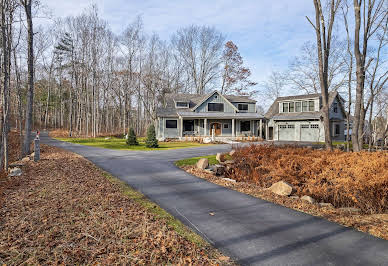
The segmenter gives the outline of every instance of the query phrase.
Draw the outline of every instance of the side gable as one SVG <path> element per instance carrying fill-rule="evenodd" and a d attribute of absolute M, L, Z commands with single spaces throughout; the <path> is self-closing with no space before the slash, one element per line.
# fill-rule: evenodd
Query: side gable
<path fill-rule="evenodd" d="M 217 91 L 214 91 L 214 92 L 210 94 L 197 104 L 193 109 L 194 112 L 208 112 L 208 103 L 224 103 L 224 112 L 229 113 L 233 113 L 238 112 L 238 110 L 233 104 Z"/>
<path fill-rule="evenodd" d="M 332 99 L 329 99 L 330 103 L 330 109 L 329 118 L 332 119 L 338 119 L 342 120 L 346 118 L 346 113 L 345 109 L 343 105 L 343 101 L 340 99 L 340 95 L 337 93 L 334 95 L 333 95 Z M 334 111 L 335 104 L 337 104 L 337 113 L 335 112 Z"/>

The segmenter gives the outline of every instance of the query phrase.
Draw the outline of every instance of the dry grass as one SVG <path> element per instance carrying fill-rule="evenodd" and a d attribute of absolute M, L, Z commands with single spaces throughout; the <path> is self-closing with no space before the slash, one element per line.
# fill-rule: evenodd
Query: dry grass
<path fill-rule="evenodd" d="M 181 168 L 192 174 L 205 179 L 213 183 L 253 196 L 281 205 L 316 216 L 318 216 L 343 225 L 348 227 L 352 227 L 360 231 L 388 240 L 388 214 L 365 214 L 346 212 L 335 208 L 321 207 L 317 204 L 310 204 L 302 200 L 277 195 L 262 187 L 251 182 L 231 182 L 199 169 L 194 166 L 184 166 Z"/>
<path fill-rule="evenodd" d="M 135 200 L 123 195 L 119 185 L 111 182 L 92 163 L 77 155 L 60 149 L 42 145 L 42 159 L 39 163 L 28 162 L 23 168 L 23 175 L 0 184 L 4 189 L 1 195 L 0 216 L 0 264 L 14 265 L 25 264 L 66 264 L 70 265 L 89 264 L 155 264 L 226 264 L 231 263 L 227 258 L 206 245 L 201 246 L 183 237 L 168 225 L 167 221 L 158 217 Z"/>
<path fill-rule="evenodd" d="M 333 152 L 322 150 L 316 150 L 308 148 L 266 146 L 260 145 L 250 145 L 252 146 L 237 149 L 233 157 L 235 162 L 225 176 L 236 180 L 248 182 L 265 188 L 280 180 L 286 181 L 295 187 L 297 196 L 308 195 L 320 201 L 332 203 L 336 207 L 356 207 L 361 209 L 363 213 L 374 214 L 388 212 L 388 152 L 370 152 L 348 153 L 337 150 Z"/>

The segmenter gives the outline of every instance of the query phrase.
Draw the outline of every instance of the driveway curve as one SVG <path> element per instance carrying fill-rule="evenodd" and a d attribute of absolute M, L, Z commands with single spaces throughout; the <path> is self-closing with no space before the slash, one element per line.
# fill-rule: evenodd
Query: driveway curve
<path fill-rule="evenodd" d="M 111 150 L 80 145 L 63 142 L 49 138 L 46 134 L 42 134 L 41 139 L 43 143 L 63 148 L 81 155 L 101 168 L 122 180 L 145 195 L 164 209 L 187 225 L 225 254 L 230 256 L 243 265 L 388 265 L 388 241 L 300 212 L 278 205 L 211 183 L 182 171 L 174 165 L 174 161 L 184 158 L 213 154 L 230 150 L 230 145 L 220 145 L 192 148 L 161 151 L 125 151 Z"/>

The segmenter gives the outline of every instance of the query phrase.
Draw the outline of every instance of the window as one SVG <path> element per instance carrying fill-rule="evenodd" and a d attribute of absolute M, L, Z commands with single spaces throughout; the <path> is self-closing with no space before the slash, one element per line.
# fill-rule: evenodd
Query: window
<path fill-rule="evenodd" d="M 224 129 L 228 129 L 229 127 L 229 123 L 228 125 L 227 123 L 223 125 Z"/>
<path fill-rule="evenodd" d="M 309 104 L 309 111 L 311 112 L 315 110 L 314 105 L 314 101 L 310 101 L 308 102 Z"/>
<path fill-rule="evenodd" d="M 224 104 L 222 103 L 208 103 L 208 111 L 214 111 L 223 112 L 224 110 Z"/>
<path fill-rule="evenodd" d="M 187 102 L 176 102 L 176 107 L 179 108 L 188 108 L 189 107 L 189 103 Z"/>
<path fill-rule="evenodd" d="M 290 102 L 289 105 L 289 110 L 290 112 L 294 112 L 294 105 L 295 103 L 294 102 Z"/>
<path fill-rule="evenodd" d="M 289 107 L 288 104 L 289 103 L 283 103 L 283 112 L 287 113 L 289 110 L 289 108 L 287 107 Z"/>
<path fill-rule="evenodd" d="M 336 136 L 340 135 L 340 124 L 334 124 L 334 135 L 336 135 Z"/>
<path fill-rule="evenodd" d="M 338 103 L 334 102 L 336 103 L 333 103 L 333 111 L 334 113 L 338 113 Z"/>
<path fill-rule="evenodd" d="M 295 112 L 301 112 L 301 102 L 295 102 Z"/>
<path fill-rule="evenodd" d="M 309 125 L 301 125 L 301 128 L 306 129 L 310 128 L 309 127 Z"/>
<path fill-rule="evenodd" d="M 312 128 L 318 129 L 319 127 L 319 125 L 317 124 L 312 124 L 311 127 Z"/>
<path fill-rule="evenodd" d="M 302 104 L 302 110 L 303 112 L 307 112 L 308 110 L 308 102 L 307 101 L 303 101 Z"/>
<path fill-rule="evenodd" d="M 287 127 L 287 125 L 279 125 L 279 128 L 282 129 L 286 129 Z"/>
<path fill-rule="evenodd" d="M 238 104 L 238 110 L 243 111 L 248 111 L 248 104 Z"/>
<path fill-rule="evenodd" d="M 288 128 L 292 129 L 295 128 L 295 125 L 288 125 Z"/>
<path fill-rule="evenodd" d="M 166 128 L 177 128 L 177 120 L 166 120 Z"/>
<path fill-rule="evenodd" d="M 241 129 L 241 131 L 250 131 L 250 121 L 242 121 L 240 125 Z"/>

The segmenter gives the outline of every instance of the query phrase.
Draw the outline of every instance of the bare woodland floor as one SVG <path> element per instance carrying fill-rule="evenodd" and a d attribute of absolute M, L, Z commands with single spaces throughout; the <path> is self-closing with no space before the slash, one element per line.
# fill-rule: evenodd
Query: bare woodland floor
<path fill-rule="evenodd" d="M 24 167 L 22 176 L 0 181 L 0 252 L 0 264 L 14 265 L 25 264 L 68 264 L 72 265 L 87 264 L 201 264 L 212 265 L 233 263 L 227 258 L 208 245 L 195 243 L 182 236 L 169 226 L 165 220 L 158 217 L 136 201 L 124 195 L 117 184 L 110 182 L 98 168 L 82 157 L 58 148 L 42 145 L 42 159 L 39 163 L 29 162 Z"/>
<path fill-rule="evenodd" d="M 321 207 L 317 204 L 311 204 L 299 199 L 294 199 L 284 196 L 277 195 L 264 188 L 252 183 L 246 182 L 231 182 L 199 169 L 194 166 L 182 166 L 182 169 L 192 174 L 216 184 L 259 198 L 281 205 L 316 216 L 318 216 L 343 225 L 348 227 L 352 227 L 360 231 L 388 240 L 388 213 L 378 214 L 371 214 L 351 213 L 334 208 Z"/>

